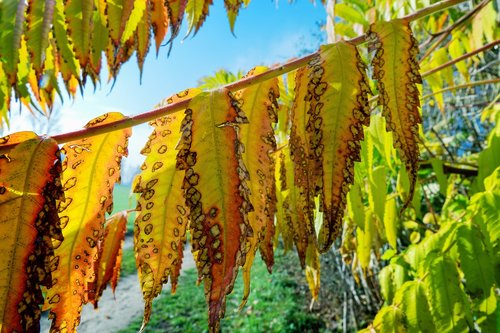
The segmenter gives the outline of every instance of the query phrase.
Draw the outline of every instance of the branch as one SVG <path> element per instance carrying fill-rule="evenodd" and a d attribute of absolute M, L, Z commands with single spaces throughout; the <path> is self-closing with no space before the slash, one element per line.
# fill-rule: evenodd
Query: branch
<path fill-rule="evenodd" d="M 476 86 L 478 85 L 489 84 L 499 83 L 500 82 L 500 78 L 495 78 L 497 79 L 493 79 L 478 81 L 462 84 L 449 87 L 440 90 L 423 96 L 419 99 L 423 100 L 431 97 L 435 95 L 444 93 L 449 91 Z"/>
<path fill-rule="evenodd" d="M 472 18 L 484 7 L 492 0 L 483 0 L 483 1 L 451 25 L 444 29 L 438 32 L 434 33 L 430 33 L 431 35 L 430 39 L 421 46 L 422 49 L 434 39 L 439 36 L 440 36 L 438 40 L 430 47 L 426 51 L 419 61 L 420 63 L 426 58 L 448 37 L 451 32 Z"/>
<path fill-rule="evenodd" d="M 186 109 L 192 99 L 187 99 L 180 102 L 175 103 L 133 116 L 127 117 L 117 121 L 98 126 L 52 136 L 50 137 L 55 140 L 60 144 L 127 128 L 135 126 L 182 110 Z M 304 66 L 320 53 L 317 51 L 303 57 L 294 59 L 280 66 L 278 66 L 260 74 L 237 81 L 223 87 L 231 91 L 236 91 L 287 73 Z M 402 20 L 411 21 L 417 20 L 431 14 L 466 1 L 467 0 L 444 0 L 402 18 Z M 366 42 L 366 34 L 362 35 L 350 40 L 351 43 L 358 45 Z M 0 147 L 0 154 L 10 149 L 17 144 L 7 144 Z"/>
<path fill-rule="evenodd" d="M 443 163 L 443 170 L 444 174 L 458 174 L 469 177 L 474 177 L 478 175 L 478 168 L 476 167 L 462 168 L 453 164 L 448 163 L 444 162 L 446 163 Z M 430 161 L 420 161 L 420 165 L 419 168 L 422 169 L 433 169 L 432 165 Z"/>
<path fill-rule="evenodd" d="M 498 39 L 477 49 L 454 59 L 445 63 L 426 72 L 421 74 L 422 78 L 433 74 L 443 69 L 463 60 L 470 57 L 489 49 L 499 44 L 500 43 L 500 39 Z"/>

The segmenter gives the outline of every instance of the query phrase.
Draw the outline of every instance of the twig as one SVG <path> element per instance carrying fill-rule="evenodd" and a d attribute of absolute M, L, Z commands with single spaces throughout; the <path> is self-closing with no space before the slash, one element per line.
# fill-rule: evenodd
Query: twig
<path fill-rule="evenodd" d="M 498 39 L 477 49 L 454 59 L 445 63 L 426 72 L 421 74 L 422 78 L 431 75 L 435 73 L 456 63 L 473 56 L 484 51 L 489 49 L 499 44 L 500 43 L 500 39 Z"/>
<path fill-rule="evenodd" d="M 428 94 L 425 95 L 420 98 L 422 100 L 429 98 L 435 95 L 444 93 L 450 91 L 465 88 L 471 87 L 479 85 L 490 84 L 498 83 L 500 82 L 500 78 L 495 78 L 497 79 L 492 79 L 479 81 L 471 82 L 463 84 L 453 86 L 445 88 L 441 90 Z"/>
<path fill-rule="evenodd" d="M 108 132 L 120 130 L 131 127 L 186 109 L 192 99 L 185 99 L 185 100 L 162 107 L 143 113 L 134 116 L 126 117 L 117 121 L 108 123 L 103 125 L 52 136 L 50 137 L 60 144 L 102 134 Z M 224 86 L 224 88 L 233 91 L 237 91 L 287 73 L 304 66 L 320 53 L 317 51 L 303 57 L 294 59 L 280 66 L 275 67 L 267 71 L 260 74 L 242 79 Z M 444 0 L 439 2 L 406 16 L 400 19 L 407 21 L 414 21 L 439 11 L 466 1 L 467 0 Z M 367 36 L 364 34 L 348 41 L 356 45 L 363 44 L 366 40 Z M 0 147 L 0 153 L 10 149 L 17 144 L 7 144 Z"/>
<path fill-rule="evenodd" d="M 437 131 L 432 127 L 431 126 L 431 131 L 436 137 L 440 143 L 441 145 L 445 150 L 450 158 L 452 162 L 455 162 L 454 157 L 453 155 L 444 142 Z"/>
<path fill-rule="evenodd" d="M 466 22 L 470 19 L 474 17 L 482 8 L 492 0 L 484 0 L 474 8 L 448 27 L 436 33 L 431 33 L 431 38 L 429 42 L 433 39 L 439 36 L 439 38 L 432 46 L 427 49 L 425 54 L 421 58 L 419 62 L 420 63 L 431 54 L 431 52 L 435 50 L 438 45 L 448 37 L 450 33 L 458 27 Z M 425 45 L 422 46 L 425 47 Z"/>
<path fill-rule="evenodd" d="M 478 167 L 476 166 L 469 166 L 469 168 L 462 168 L 454 164 L 443 162 L 443 173 L 446 174 L 457 174 L 470 177 L 474 177 L 478 175 Z M 431 169 L 432 165 L 430 161 L 420 161 L 419 164 L 419 169 Z"/>

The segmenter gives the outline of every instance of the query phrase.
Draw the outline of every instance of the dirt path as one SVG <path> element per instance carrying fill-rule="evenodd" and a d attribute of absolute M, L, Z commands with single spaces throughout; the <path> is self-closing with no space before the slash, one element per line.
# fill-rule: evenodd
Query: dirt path
<path fill-rule="evenodd" d="M 126 327 L 137 317 L 143 315 L 143 309 L 144 305 L 137 275 L 135 274 L 120 279 L 114 296 L 109 286 L 104 292 L 99 302 L 99 310 L 94 310 L 92 304 L 85 305 L 82 312 L 81 322 L 78 328 L 78 333 L 116 332 Z M 184 250 L 184 259 L 182 271 L 195 267 L 189 247 Z M 50 327 L 50 322 L 45 315 L 41 320 L 41 332 L 48 332 Z M 167 285 L 162 289 L 169 291 L 171 286 Z M 124 248 L 130 247 L 129 242 L 126 242 Z"/>

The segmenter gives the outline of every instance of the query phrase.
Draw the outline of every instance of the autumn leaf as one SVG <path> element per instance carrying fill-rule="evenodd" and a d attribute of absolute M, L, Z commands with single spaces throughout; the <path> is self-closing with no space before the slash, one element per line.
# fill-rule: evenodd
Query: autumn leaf
<path fill-rule="evenodd" d="M 98 242 L 102 241 L 104 234 L 105 212 L 112 212 L 112 194 L 114 183 L 120 180 L 120 166 L 121 158 L 127 154 L 127 140 L 131 133 L 130 129 L 111 132 L 67 143 L 63 146 L 62 151 L 65 156 L 63 167 L 62 181 L 65 194 L 65 201 L 61 202 L 58 209 L 65 240 L 55 251 L 59 259 L 59 268 L 53 273 L 58 282 L 47 292 L 46 301 L 51 310 L 50 316 L 53 320 L 51 330 L 57 330 L 65 329 L 69 332 L 73 332 L 78 324 L 82 305 L 95 299 L 96 285 L 95 266 L 100 265 L 99 260 Z M 120 113 L 107 113 L 89 122 L 87 128 L 124 118 Z"/>
<path fill-rule="evenodd" d="M 160 0 L 151 0 L 150 4 L 151 8 L 151 26 L 153 33 L 155 41 L 156 47 L 156 54 L 158 55 L 160 47 L 167 33 L 169 20 L 167 7 L 170 1 Z"/>
<path fill-rule="evenodd" d="M 202 93 L 193 99 L 186 110 L 181 129 L 183 133 L 179 147 L 178 160 L 178 168 L 185 170 L 184 186 L 186 203 L 190 210 L 192 249 L 197 254 L 196 259 L 199 277 L 204 282 L 206 299 L 209 307 L 209 325 L 211 331 L 218 331 L 220 318 L 224 316 L 226 295 L 232 291 L 239 267 L 244 264 L 247 251 L 247 242 L 252 233 L 246 214 L 253 209 L 249 201 L 249 189 L 246 183 L 248 173 L 242 159 L 243 147 L 238 138 L 238 124 L 248 123 L 247 119 L 238 107 L 238 103 L 227 90 L 222 89 L 209 93 Z"/>
<path fill-rule="evenodd" d="M 43 304 L 42 286 L 50 288 L 55 281 L 52 276 L 52 271 L 57 267 L 59 259 L 54 256 L 54 248 L 63 240 L 57 210 L 57 201 L 62 199 L 62 190 L 59 177 L 61 169 L 58 145 L 52 138 L 44 139 L 31 132 L 20 132 L 0 139 L 0 145 L 19 143 L 0 156 L 0 229 L 1 238 L 0 251 L 5 255 L 0 265 L 0 332 L 34 332 L 40 330 L 41 305 Z"/>
<path fill-rule="evenodd" d="M 388 22 L 378 22 L 370 27 L 371 35 L 376 39 L 375 46 L 377 50 L 372 62 L 374 69 L 373 77 L 376 81 L 379 94 L 379 103 L 382 107 L 382 113 L 386 120 L 386 130 L 392 132 L 395 147 L 398 151 L 401 159 L 405 164 L 410 180 L 410 188 L 409 193 L 404 202 L 402 211 L 406 209 L 412 200 L 416 182 L 419 163 L 418 128 L 422 121 L 419 111 L 420 102 L 418 89 L 416 85 L 422 83 L 417 59 L 418 49 L 418 44 L 413 36 L 408 22 L 401 20 L 395 20 Z"/>
<path fill-rule="evenodd" d="M 141 172 L 134 181 L 134 192 L 140 194 L 137 200 L 137 213 L 134 232 L 136 259 L 141 287 L 145 304 L 143 327 L 148 323 L 151 312 L 153 298 L 160 294 L 163 285 L 170 279 L 173 291 L 175 291 L 183 257 L 189 211 L 185 205 L 184 192 L 182 188 L 183 178 L 183 172 L 176 170 L 176 146 L 181 136 L 180 128 L 183 117 L 177 113 L 149 122 L 154 129 L 141 153 L 147 157 L 141 168 Z M 167 99 L 165 104 L 171 104 L 197 95 L 200 91 L 196 89 L 189 89 Z"/>
<path fill-rule="evenodd" d="M 122 212 L 118 212 L 107 219 L 105 225 L 103 239 L 98 242 L 99 259 L 99 265 L 95 265 L 96 285 L 95 299 L 91 300 L 91 301 L 96 309 L 98 306 L 98 301 L 102 294 L 108 283 L 110 283 L 114 294 L 119 278 L 123 252 L 122 249 L 124 243 L 127 225 L 127 211 Z"/>
<path fill-rule="evenodd" d="M 275 78 L 239 91 L 235 96 L 250 124 L 241 126 L 239 133 L 245 150 L 243 157 L 243 162 L 248 169 L 249 177 L 254 180 L 248 185 L 252 194 L 250 198 L 255 211 L 249 213 L 248 219 L 253 232 L 253 237 L 249 239 L 249 247 L 243 271 L 244 290 L 242 302 L 240 308 L 245 304 L 250 292 L 250 274 L 256 253 L 259 248 L 269 271 L 271 271 L 274 260 L 273 251 L 274 219 L 276 204 L 276 192 L 274 176 L 275 172 L 275 163 L 271 152 L 276 149 L 276 143 L 274 135 L 273 125 L 278 120 L 276 111 L 279 94 L 278 79 Z M 246 77 L 250 77 L 263 72 L 268 68 L 262 67 L 256 67 L 249 72 Z"/>
<path fill-rule="evenodd" d="M 370 91 L 367 81 L 364 64 L 355 46 L 347 42 L 343 41 L 321 47 L 319 58 L 314 59 L 309 65 L 310 69 L 307 99 L 311 103 L 307 128 L 310 137 L 312 157 L 316 162 L 315 169 L 319 170 L 321 178 L 318 184 L 320 191 L 320 209 L 324 212 L 323 223 L 318 234 L 318 244 L 320 252 L 324 252 L 329 249 L 340 232 L 349 189 L 354 180 L 354 162 L 360 161 L 360 142 L 363 138 L 363 125 L 368 126 L 370 117 L 367 101 L 367 96 Z"/>

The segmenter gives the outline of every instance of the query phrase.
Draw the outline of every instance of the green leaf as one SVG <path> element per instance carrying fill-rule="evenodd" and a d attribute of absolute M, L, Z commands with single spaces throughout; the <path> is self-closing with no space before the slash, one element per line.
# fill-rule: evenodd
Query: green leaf
<path fill-rule="evenodd" d="M 338 17 L 342 18 L 347 21 L 348 21 L 349 24 L 356 23 L 366 26 L 369 24 L 364 17 L 361 12 L 355 9 L 344 3 L 336 3 L 334 8 L 335 16 Z"/>
<path fill-rule="evenodd" d="M 407 326 L 406 320 L 404 314 L 400 308 L 394 305 L 383 307 L 377 314 L 372 324 L 377 332 L 390 333 L 400 333 L 407 332 L 406 326 Z"/>
<path fill-rule="evenodd" d="M 478 227 L 469 223 L 461 225 L 457 230 L 457 246 L 460 262 L 460 267 L 464 274 L 465 280 L 465 287 L 468 293 L 475 298 L 483 299 L 487 298 L 494 283 L 493 259 L 487 249 L 484 243 L 484 236 Z"/>
<path fill-rule="evenodd" d="M 404 313 L 408 323 L 408 333 L 429 332 L 435 332 L 436 330 L 432 320 L 430 320 L 431 316 L 425 290 L 425 284 L 420 280 L 412 280 L 404 283 L 400 289 L 398 289 L 394 298 L 394 303 L 400 306 Z"/>
<path fill-rule="evenodd" d="M 470 315 L 470 309 L 464 292 L 460 286 L 460 280 L 457 268 L 455 263 L 448 255 L 441 255 L 433 251 L 426 257 L 424 270 L 429 274 L 424 281 L 427 296 L 428 296 L 430 307 L 432 317 L 438 332 L 470 332 L 471 327 L 469 327 L 468 323 Z"/>
<path fill-rule="evenodd" d="M 364 229 L 358 228 L 356 232 L 357 238 L 357 244 L 356 251 L 360 264 L 363 269 L 367 268 L 369 264 L 371 255 L 371 249 L 373 242 L 375 227 L 373 213 L 369 208 L 365 216 L 365 224 Z"/>
<path fill-rule="evenodd" d="M 382 295 L 385 300 L 385 304 L 392 304 L 394 296 L 401 286 L 408 280 L 408 276 L 407 271 L 405 267 L 398 264 L 392 263 L 385 267 L 380 270 L 379 275 L 380 288 Z M 394 302 L 394 304 L 399 304 L 398 302 Z"/>
<path fill-rule="evenodd" d="M 133 8 L 130 14 L 130 16 L 126 19 L 126 23 L 123 32 L 121 36 L 121 43 L 123 44 L 127 42 L 131 38 L 139 23 L 143 17 L 143 14 L 146 9 L 146 5 L 149 1 L 139 0 L 135 0 L 133 4 Z"/>
<path fill-rule="evenodd" d="M 387 183 L 386 179 L 387 175 L 387 168 L 384 166 L 377 166 L 369 175 L 368 199 L 370 207 L 374 212 L 379 219 L 379 221 L 384 221 L 384 213 L 386 197 L 387 189 Z"/>
<path fill-rule="evenodd" d="M 365 207 L 363 203 L 361 189 L 359 183 L 354 183 L 349 192 L 347 199 L 348 213 L 352 220 L 356 223 L 357 227 L 358 227 L 364 230 L 365 220 Z"/>
<path fill-rule="evenodd" d="M 385 203 L 385 209 L 383 219 L 385 234 L 388 242 L 393 249 L 397 249 L 397 238 L 399 226 L 399 219 L 397 215 L 396 204 L 396 198 L 389 198 Z"/>
<path fill-rule="evenodd" d="M 438 182 L 439 184 L 441 194 L 446 197 L 447 194 L 448 180 L 445 174 L 444 173 L 443 166 L 444 164 L 442 160 L 436 158 L 432 158 L 430 161 L 435 174 Z"/>

